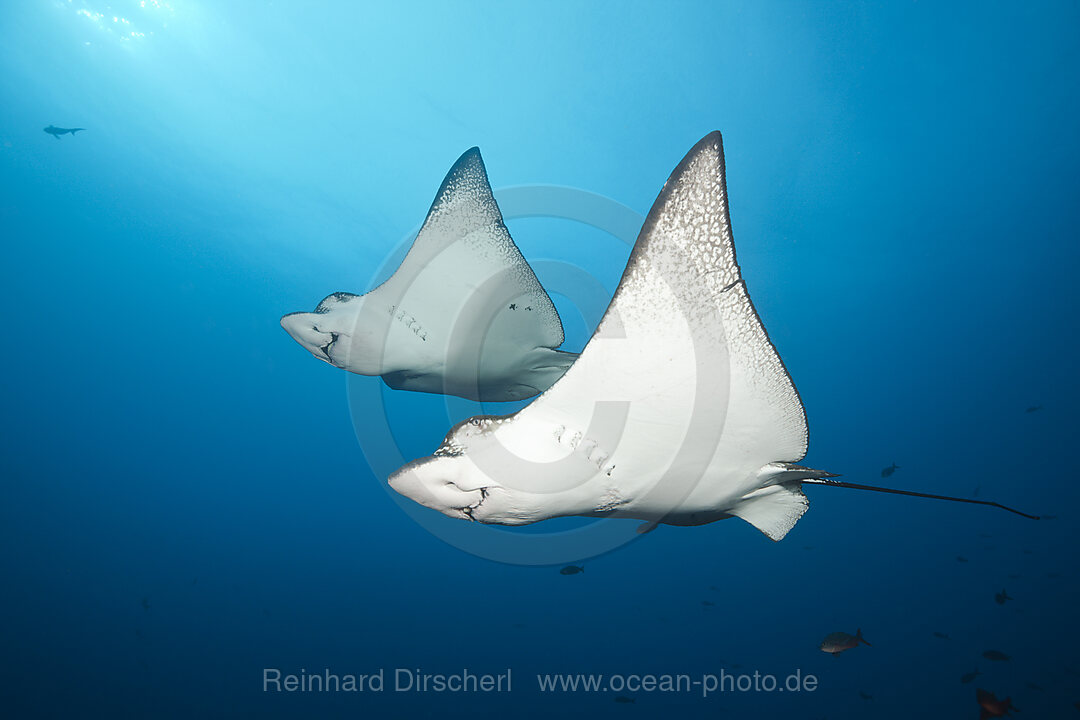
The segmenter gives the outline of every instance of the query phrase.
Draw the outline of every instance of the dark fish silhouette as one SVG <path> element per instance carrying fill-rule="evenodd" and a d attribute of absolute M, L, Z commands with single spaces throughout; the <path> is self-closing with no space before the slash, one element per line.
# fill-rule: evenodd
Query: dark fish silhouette
<path fill-rule="evenodd" d="M 141 604 L 144 610 L 144 611 L 148 611 L 150 608 L 150 604 L 147 596 L 144 596 L 141 601 Z"/>
<path fill-rule="evenodd" d="M 583 566 L 578 566 L 571 565 L 564 567 L 560 570 L 560 574 L 565 575 L 572 575 L 585 572 Z"/>
<path fill-rule="evenodd" d="M 976 699 L 981 709 L 980 720 L 986 720 L 987 718 L 1002 717 L 1008 715 L 1010 710 L 1020 711 L 1014 707 L 1008 697 L 1001 700 L 997 699 L 994 694 L 982 689 L 976 689 Z"/>
<path fill-rule="evenodd" d="M 934 637 L 936 637 L 942 639 L 949 639 L 949 636 L 945 633 L 940 632 L 938 631 L 934 631 L 933 633 Z"/>
<path fill-rule="evenodd" d="M 999 593 L 995 593 L 995 601 L 1000 605 L 1004 605 L 1006 601 L 1015 599 L 1007 595 L 1005 588 Z"/>
<path fill-rule="evenodd" d="M 61 134 L 70 134 L 74 135 L 76 132 L 84 130 L 84 128 L 62 128 L 51 125 L 43 129 L 45 130 L 43 131 L 53 136 L 59 140 Z"/>
<path fill-rule="evenodd" d="M 630 704 L 635 702 L 635 700 L 629 697 L 620 695 L 614 698 L 614 702 L 622 704 Z"/>
<path fill-rule="evenodd" d="M 978 497 L 981 487 L 981 485 L 977 485 L 974 490 L 972 494 L 973 497 Z"/>
<path fill-rule="evenodd" d="M 1030 406 L 1026 408 L 1025 412 L 1027 413 L 1031 413 L 1036 412 L 1042 409 L 1043 405 L 1033 405 L 1035 406 Z"/>
<path fill-rule="evenodd" d="M 1043 691 L 1043 688 L 1037 684 L 1033 682 L 1028 682 L 1026 685 L 1028 688 L 1037 691 Z"/>
<path fill-rule="evenodd" d="M 863 691 L 859 691 L 859 696 L 864 700 L 872 700 L 873 696 Z"/>
<path fill-rule="evenodd" d="M 713 602 L 708 600 L 703 600 L 701 605 L 708 607 L 715 606 L 716 603 Z"/>
<path fill-rule="evenodd" d="M 972 682 L 977 676 L 981 675 L 981 673 L 977 668 L 970 672 L 963 674 L 960 679 L 961 683 L 965 683 L 964 684 Z"/>
<path fill-rule="evenodd" d="M 889 477 L 900 467 L 894 462 L 888 467 L 884 468 L 881 472 L 881 477 Z"/>
<path fill-rule="evenodd" d="M 983 657 L 992 661 L 1006 661 L 1010 660 L 1010 656 L 997 650 L 987 650 L 982 653 Z"/>
<path fill-rule="evenodd" d="M 836 632 L 828 634 L 818 648 L 824 652 L 836 655 L 847 650 L 857 647 L 860 643 L 871 646 L 863 637 L 861 633 L 861 629 L 857 629 L 857 633 L 853 636 L 844 632 Z"/>
<path fill-rule="evenodd" d="M 968 562 L 968 559 L 962 556 L 957 555 L 959 556 L 956 556 L 956 560 L 959 562 L 964 563 Z"/>

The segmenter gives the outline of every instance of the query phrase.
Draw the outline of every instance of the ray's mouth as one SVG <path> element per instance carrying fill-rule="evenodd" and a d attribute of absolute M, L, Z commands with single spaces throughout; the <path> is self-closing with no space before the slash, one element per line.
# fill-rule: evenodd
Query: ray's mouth
<path fill-rule="evenodd" d="M 339 335 L 340 334 L 331 332 L 329 334 L 331 338 L 328 342 L 318 348 L 319 352 L 322 353 L 322 357 L 320 358 L 329 363 L 333 364 L 330 354 L 331 347 L 337 342 Z M 317 329 L 316 327 L 316 332 L 321 332 Z"/>
<path fill-rule="evenodd" d="M 474 522 L 478 521 L 474 514 L 481 506 L 488 497 L 489 493 L 488 488 L 484 487 L 478 488 L 480 495 L 480 499 L 472 505 L 460 508 L 460 511 L 467 520 Z"/>

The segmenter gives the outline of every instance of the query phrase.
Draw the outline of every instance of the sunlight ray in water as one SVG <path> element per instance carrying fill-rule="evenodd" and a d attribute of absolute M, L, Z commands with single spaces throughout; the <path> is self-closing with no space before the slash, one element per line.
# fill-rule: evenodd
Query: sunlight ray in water
<path fill-rule="evenodd" d="M 133 41 L 143 41 L 155 35 L 155 31 L 166 29 L 176 12 L 173 4 L 162 0 L 132 0 L 117 5 L 89 0 L 69 0 L 58 5 L 76 8 L 75 14 L 92 24 L 101 37 L 127 45 Z M 86 40 L 83 44 L 92 45 L 92 40 Z"/>

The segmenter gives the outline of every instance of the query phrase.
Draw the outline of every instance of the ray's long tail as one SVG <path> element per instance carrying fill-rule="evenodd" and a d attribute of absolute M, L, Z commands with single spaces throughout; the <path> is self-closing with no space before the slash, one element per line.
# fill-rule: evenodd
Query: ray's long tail
<path fill-rule="evenodd" d="M 837 480 L 832 477 L 803 478 L 802 483 L 878 492 L 949 501 L 983 505 L 996 507 L 1030 519 L 1039 520 L 1040 516 L 1029 514 L 996 502 L 969 498 L 964 498 L 889 488 L 858 484 Z"/>

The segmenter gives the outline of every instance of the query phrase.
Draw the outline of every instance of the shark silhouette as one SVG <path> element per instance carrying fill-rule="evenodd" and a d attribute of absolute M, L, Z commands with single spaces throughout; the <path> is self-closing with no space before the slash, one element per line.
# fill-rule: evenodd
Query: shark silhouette
<path fill-rule="evenodd" d="M 84 130 L 84 128 L 62 128 L 51 125 L 44 128 L 44 132 L 53 135 L 56 139 L 60 140 L 60 135 L 69 133 L 73 135 L 78 131 Z"/>

